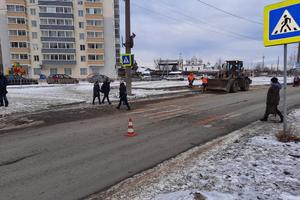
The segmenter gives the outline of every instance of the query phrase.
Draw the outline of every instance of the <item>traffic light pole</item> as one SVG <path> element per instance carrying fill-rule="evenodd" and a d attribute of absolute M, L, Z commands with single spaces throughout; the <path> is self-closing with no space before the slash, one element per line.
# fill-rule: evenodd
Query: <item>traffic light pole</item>
<path fill-rule="evenodd" d="M 131 28 L 130 11 L 130 0 L 125 0 L 125 20 L 126 38 L 125 46 L 126 48 L 126 54 L 131 54 L 131 34 Z M 132 95 L 132 80 L 131 67 L 126 67 L 126 86 L 128 95 Z"/>

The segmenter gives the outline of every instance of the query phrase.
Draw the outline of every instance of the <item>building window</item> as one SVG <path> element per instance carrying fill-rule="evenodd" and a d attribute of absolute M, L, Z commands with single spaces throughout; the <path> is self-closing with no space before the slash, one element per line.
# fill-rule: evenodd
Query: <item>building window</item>
<path fill-rule="evenodd" d="M 34 55 L 34 61 L 39 61 L 39 56 L 38 55 Z"/>
<path fill-rule="evenodd" d="M 28 48 L 28 44 L 25 42 L 10 42 L 10 47 L 13 48 Z"/>
<path fill-rule="evenodd" d="M 87 26 L 91 26 L 102 27 L 103 25 L 103 20 L 86 20 L 87 24 Z"/>
<path fill-rule="evenodd" d="M 30 3 L 34 4 L 35 2 L 35 0 L 30 0 Z"/>
<path fill-rule="evenodd" d="M 101 8 L 86 8 L 86 13 L 89 14 L 102 14 L 102 12 L 103 12 Z"/>
<path fill-rule="evenodd" d="M 84 22 L 79 22 L 79 28 L 82 28 L 83 30 L 84 26 Z"/>
<path fill-rule="evenodd" d="M 64 71 L 65 74 L 68 75 L 72 75 L 72 69 L 70 68 L 65 68 Z"/>
<path fill-rule="evenodd" d="M 89 49 L 103 49 L 104 45 L 101 43 L 89 43 L 88 46 Z"/>
<path fill-rule="evenodd" d="M 81 56 L 81 62 L 86 62 L 86 57 L 85 56 Z"/>
<path fill-rule="evenodd" d="M 84 40 L 84 33 L 80 33 L 80 34 L 79 37 L 80 35 L 80 40 Z"/>
<path fill-rule="evenodd" d="M 83 10 L 78 10 L 78 15 L 79 17 L 83 17 L 84 13 L 83 15 Z"/>
<path fill-rule="evenodd" d="M 31 21 L 32 27 L 37 27 L 37 21 L 33 20 Z"/>
<path fill-rule="evenodd" d="M 36 10 L 33 8 L 31 8 L 30 11 L 31 15 L 36 15 Z"/>
<path fill-rule="evenodd" d="M 80 75 L 87 75 L 87 68 L 80 68 Z"/>
<path fill-rule="evenodd" d="M 104 56 L 102 55 L 88 55 L 88 60 L 95 61 L 103 61 L 104 60 Z"/>
<path fill-rule="evenodd" d="M 41 69 L 39 68 L 34 68 L 33 71 L 34 71 L 34 75 L 40 75 L 41 73 Z"/>
<path fill-rule="evenodd" d="M 20 54 L 20 60 L 28 60 L 29 58 L 27 54 Z"/>
<path fill-rule="evenodd" d="M 85 51 L 85 45 L 80 45 L 80 49 L 81 51 Z"/>
<path fill-rule="evenodd" d="M 50 75 L 52 75 L 57 74 L 57 68 L 50 68 Z"/>
<path fill-rule="evenodd" d="M 83 5 L 83 1 L 82 0 L 78 0 L 78 5 Z"/>
<path fill-rule="evenodd" d="M 37 39 L 38 35 L 37 37 L 37 32 L 32 32 L 32 37 L 33 39 Z"/>
<path fill-rule="evenodd" d="M 38 44 L 32 44 L 32 48 L 35 50 L 38 50 Z"/>

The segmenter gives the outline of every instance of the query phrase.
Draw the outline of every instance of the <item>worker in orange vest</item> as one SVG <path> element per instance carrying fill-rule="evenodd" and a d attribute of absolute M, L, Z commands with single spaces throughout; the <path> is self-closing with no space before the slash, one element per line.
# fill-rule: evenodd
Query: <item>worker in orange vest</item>
<path fill-rule="evenodd" d="M 208 83 L 208 79 L 204 76 L 203 75 L 201 79 L 202 81 L 202 92 L 204 93 L 207 89 Z"/>
<path fill-rule="evenodd" d="M 189 87 L 192 87 L 193 85 L 193 83 L 195 79 L 195 77 L 193 73 L 190 73 L 188 76 Z"/>

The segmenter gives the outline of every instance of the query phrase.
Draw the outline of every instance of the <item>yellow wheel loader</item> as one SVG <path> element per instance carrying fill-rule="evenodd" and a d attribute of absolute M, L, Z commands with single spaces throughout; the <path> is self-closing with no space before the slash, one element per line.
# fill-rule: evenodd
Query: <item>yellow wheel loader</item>
<path fill-rule="evenodd" d="M 218 73 L 214 78 L 208 80 L 208 85 L 207 89 L 210 90 L 219 90 L 224 91 L 228 93 L 234 93 L 240 90 L 241 91 L 248 91 L 251 83 L 252 83 L 252 81 L 245 73 L 245 71 L 243 67 L 243 61 L 233 60 L 235 61 L 225 61 L 227 62 L 222 65 L 222 67 Z"/>

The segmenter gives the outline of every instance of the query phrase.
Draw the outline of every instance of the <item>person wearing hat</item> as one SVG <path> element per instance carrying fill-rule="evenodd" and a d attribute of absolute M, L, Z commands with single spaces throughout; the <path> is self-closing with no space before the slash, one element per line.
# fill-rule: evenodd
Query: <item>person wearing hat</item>
<path fill-rule="evenodd" d="M 281 112 L 279 111 L 277 107 L 278 107 L 280 100 L 280 90 L 282 87 L 277 78 L 275 77 L 274 76 L 271 80 L 271 85 L 268 91 L 267 95 L 266 108 L 264 117 L 260 120 L 263 121 L 267 121 L 268 119 L 269 114 L 278 114 L 280 118 L 280 121 L 282 124 L 283 120 L 283 116 Z"/>
<path fill-rule="evenodd" d="M 7 91 L 7 80 L 5 76 L 4 77 L 3 72 L 0 71 L 0 107 L 4 106 L 5 104 L 5 107 L 8 107 L 9 102 L 8 101 L 7 96 L 6 96 L 8 92 Z"/>

